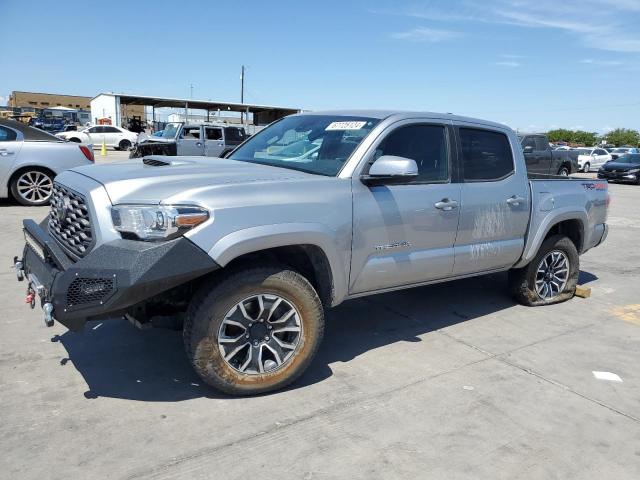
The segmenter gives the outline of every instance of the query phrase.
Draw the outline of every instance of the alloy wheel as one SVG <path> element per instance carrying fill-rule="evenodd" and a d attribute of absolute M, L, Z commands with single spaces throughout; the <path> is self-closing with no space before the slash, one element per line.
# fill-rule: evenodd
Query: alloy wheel
<path fill-rule="evenodd" d="M 19 195 L 28 202 L 33 203 L 43 203 L 49 200 L 53 191 L 53 183 L 51 178 L 45 173 L 38 171 L 27 171 L 18 178 L 16 187 Z"/>
<path fill-rule="evenodd" d="M 275 294 L 257 294 L 242 300 L 229 310 L 221 324 L 218 334 L 218 346 L 223 359 L 233 369 L 243 374 L 254 375 L 273 372 L 283 367 L 290 359 L 299 346 L 302 335 L 302 325 L 299 312 L 289 301 Z"/>
<path fill-rule="evenodd" d="M 541 261 L 537 268 L 535 280 L 535 288 L 538 295 L 541 299 L 545 300 L 553 298 L 562 293 L 567 283 L 569 275 L 569 260 L 565 253 L 558 250 L 554 250 L 547 254 Z"/>

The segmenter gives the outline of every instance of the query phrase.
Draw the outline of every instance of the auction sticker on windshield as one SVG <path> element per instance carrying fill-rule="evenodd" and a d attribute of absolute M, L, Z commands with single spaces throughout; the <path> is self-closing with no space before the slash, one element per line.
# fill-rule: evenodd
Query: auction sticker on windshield
<path fill-rule="evenodd" d="M 357 130 L 362 128 L 366 125 L 367 121 L 340 121 L 338 122 L 333 122 L 326 127 L 325 131 L 338 130 Z"/>

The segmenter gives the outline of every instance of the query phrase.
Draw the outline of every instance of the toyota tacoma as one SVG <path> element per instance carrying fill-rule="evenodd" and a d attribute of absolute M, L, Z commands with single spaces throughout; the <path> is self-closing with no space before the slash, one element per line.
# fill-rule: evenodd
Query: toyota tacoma
<path fill-rule="evenodd" d="M 300 376 L 311 363 L 323 336 L 324 310 L 356 297 L 507 270 L 511 293 L 523 305 L 543 306 L 573 298 L 579 273 L 579 255 L 606 240 L 607 182 L 527 173 L 523 149 L 514 130 L 497 123 L 444 114 L 371 111 L 300 113 L 279 120 L 240 145 L 229 157 L 212 162 L 200 157 L 149 157 L 116 163 L 74 168 L 56 176 L 50 214 L 42 223 L 24 219 L 25 250 L 15 260 L 18 277 L 28 280 L 28 302 L 41 305 L 47 326 L 57 321 L 71 330 L 81 330 L 87 321 L 126 317 L 140 326 L 159 316 L 181 319 L 186 354 L 198 375 L 209 385 L 230 394 L 247 395 L 280 389 Z"/>

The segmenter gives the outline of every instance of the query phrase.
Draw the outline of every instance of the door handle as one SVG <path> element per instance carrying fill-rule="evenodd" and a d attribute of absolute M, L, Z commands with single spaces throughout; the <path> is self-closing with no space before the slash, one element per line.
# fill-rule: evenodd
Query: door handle
<path fill-rule="evenodd" d="M 515 206 L 521 205 L 519 204 L 525 202 L 525 198 L 514 195 L 513 195 L 506 200 L 507 204 Z"/>
<path fill-rule="evenodd" d="M 0 151 L 0 156 L 4 156 L 13 155 L 14 153 L 13 151 L 1 150 Z"/>
<path fill-rule="evenodd" d="M 196 146 L 200 147 L 201 145 L 202 147 L 202 143 L 200 142 L 196 142 Z"/>
<path fill-rule="evenodd" d="M 450 211 L 458 207 L 458 202 L 454 200 L 451 200 L 446 198 L 434 204 L 435 208 L 446 211 Z"/>

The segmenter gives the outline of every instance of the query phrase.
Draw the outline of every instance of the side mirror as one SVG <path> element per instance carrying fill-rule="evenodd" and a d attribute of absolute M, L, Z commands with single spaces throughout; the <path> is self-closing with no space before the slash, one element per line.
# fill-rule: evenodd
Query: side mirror
<path fill-rule="evenodd" d="M 532 153 L 534 149 L 533 148 L 532 146 L 526 146 L 523 148 L 523 152 L 526 154 Z"/>
<path fill-rule="evenodd" d="M 398 184 L 410 182 L 418 176 L 418 168 L 415 160 L 391 155 L 383 155 L 376 160 L 371 166 L 368 175 L 361 176 L 361 181 L 365 184 L 371 186 L 387 184 Z"/>

